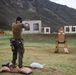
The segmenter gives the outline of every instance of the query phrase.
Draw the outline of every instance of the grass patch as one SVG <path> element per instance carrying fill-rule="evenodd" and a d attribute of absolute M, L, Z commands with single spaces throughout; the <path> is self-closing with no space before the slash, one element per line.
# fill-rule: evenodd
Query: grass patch
<path fill-rule="evenodd" d="M 24 35 L 23 33 L 23 35 L 25 50 L 23 62 L 23 63 L 26 67 L 28 64 L 28 66 L 33 62 L 38 62 L 42 64 L 45 64 L 45 66 L 43 66 L 47 69 L 51 69 L 49 68 L 57 69 L 54 71 L 52 70 L 48 72 L 44 72 L 38 69 L 32 71 L 34 72 L 30 75 L 75 75 L 76 73 L 76 42 L 75 38 L 76 38 L 75 34 L 67 35 L 68 46 L 70 53 L 71 54 L 64 54 L 63 49 L 60 49 L 60 53 L 59 54 L 55 54 L 54 52 L 55 48 L 55 42 L 57 38 L 57 34 L 44 35 L 42 34 L 30 34 Z M 0 36 L 0 65 L 1 67 L 2 63 L 11 61 L 12 57 L 12 52 L 10 48 L 10 43 L 9 41 L 12 36 L 11 32 L 7 31 L 9 32 L 4 32 L 7 34 L 2 35 L 5 37 L 1 38 Z M 0 75 L 4 75 L 8 74 L 9 75 L 14 75 L 10 73 L 0 73 Z M 18 74 L 13 74 L 16 75 Z"/>

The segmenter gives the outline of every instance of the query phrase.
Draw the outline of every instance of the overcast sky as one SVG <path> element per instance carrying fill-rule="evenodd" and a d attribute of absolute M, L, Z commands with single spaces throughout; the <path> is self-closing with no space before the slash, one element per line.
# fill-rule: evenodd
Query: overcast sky
<path fill-rule="evenodd" d="M 76 9 L 76 0 L 50 0 L 50 1 L 58 3 L 63 5 L 67 5 L 68 6 Z"/>

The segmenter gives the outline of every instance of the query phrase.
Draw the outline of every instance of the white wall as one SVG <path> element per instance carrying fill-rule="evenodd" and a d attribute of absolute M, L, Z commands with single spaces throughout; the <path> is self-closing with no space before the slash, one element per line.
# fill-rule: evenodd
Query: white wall
<path fill-rule="evenodd" d="M 23 33 L 27 33 L 25 34 L 32 33 L 41 33 L 41 20 L 31 20 L 27 21 L 23 21 L 22 23 L 24 24 L 28 23 L 30 27 L 30 30 L 25 30 L 27 29 L 23 28 Z M 39 30 L 34 30 L 35 27 L 34 26 L 35 23 L 39 24 Z"/>
<path fill-rule="evenodd" d="M 67 33 L 76 33 L 76 26 L 64 26 L 64 32 Z M 70 31 L 67 31 L 67 27 L 69 30 Z M 74 27 L 75 31 L 72 30 Z"/>
<path fill-rule="evenodd" d="M 50 27 L 42 27 L 42 33 L 46 34 L 50 34 Z"/>

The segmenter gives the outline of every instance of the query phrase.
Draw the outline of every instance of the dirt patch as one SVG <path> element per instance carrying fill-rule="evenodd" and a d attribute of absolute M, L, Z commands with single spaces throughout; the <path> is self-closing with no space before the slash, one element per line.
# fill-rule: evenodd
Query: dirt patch
<path fill-rule="evenodd" d="M 76 61 L 76 58 L 71 58 L 68 60 L 75 61 Z"/>

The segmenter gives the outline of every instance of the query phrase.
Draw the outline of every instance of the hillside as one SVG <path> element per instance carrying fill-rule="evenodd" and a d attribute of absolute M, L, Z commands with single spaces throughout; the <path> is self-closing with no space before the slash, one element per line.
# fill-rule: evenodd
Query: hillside
<path fill-rule="evenodd" d="M 17 16 L 21 16 L 23 19 L 24 20 L 40 19 L 42 20 L 42 25 L 44 26 L 48 26 L 52 27 L 52 31 L 57 31 L 57 30 L 60 26 L 69 25 L 76 25 L 76 10 L 72 8 L 69 8 L 69 7 L 58 4 L 55 3 L 48 0 L 1 0 L 0 3 L 0 28 L 6 29 L 6 28 L 8 29 L 13 21 L 15 21 L 15 19 Z"/>

